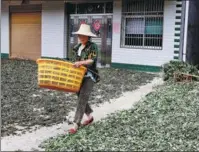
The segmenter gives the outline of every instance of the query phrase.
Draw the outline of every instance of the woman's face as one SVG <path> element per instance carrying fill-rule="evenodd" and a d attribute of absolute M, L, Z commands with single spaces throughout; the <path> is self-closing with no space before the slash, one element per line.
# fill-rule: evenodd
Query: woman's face
<path fill-rule="evenodd" d="M 88 41 L 89 39 L 89 37 L 84 35 L 78 35 L 78 37 L 80 41 L 80 43 L 85 45 Z"/>

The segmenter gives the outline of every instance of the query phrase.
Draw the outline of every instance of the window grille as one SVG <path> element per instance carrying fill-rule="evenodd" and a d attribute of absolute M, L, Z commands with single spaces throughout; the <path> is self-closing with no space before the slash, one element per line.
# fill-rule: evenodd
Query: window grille
<path fill-rule="evenodd" d="M 158 49 L 162 49 L 163 37 L 163 24 L 164 0 L 123 0 L 122 9 L 122 19 L 121 40 L 121 47 L 134 48 Z"/>
<path fill-rule="evenodd" d="M 70 14 L 100 14 L 109 13 L 113 13 L 113 2 L 106 2 L 102 3 L 85 3 L 71 4 L 69 10 L 70 8 Z"/>

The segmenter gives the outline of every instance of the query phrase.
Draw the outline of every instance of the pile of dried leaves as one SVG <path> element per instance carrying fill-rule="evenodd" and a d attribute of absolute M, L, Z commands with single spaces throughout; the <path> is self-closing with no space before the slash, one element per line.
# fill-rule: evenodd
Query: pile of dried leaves
<path fill-rule="evenodd" d="M 1 103 L 2 111 L 1 115 L 2 123 L 1 130 L 2 136 L 5 136 L 16 133 L 15 131 L 23 131 L 37 125 L 40 126 L 48 126 L 54 124 L 63 122 L 68 113 L 73 110 L 76 106 L 76 102 L 77 98 L 75 94 L 71 94 L 63 92 L 37 88 L 37 66 L 35 62 L 31 61 L 9 60 L 1 60 Z M 141 85 L 145 84 L 153 79 L 155 75 L 147 73 L 130 71 L 128 70 L 121 70 L 115 69 L 109 68 L 111 69 L 100 69 L 101 81 L 95 87 L 90 99 L 90 103 L 93 105 L 98 105 L 102 103 L 107 102 L 112 98 L 118 97 L 122 95 L 122 92 L 129 91 L 136 89 Z"/>
<path fill-rule="evenodd" d="M 42 146 L 45 147 L 45 151 L 68 151 L 72 150 L 79 151 L 81 150 L 86 151 L 97 151 L 95 150 L 104 151 L 199 151 L 199 84 L 198 82 L 184 84 L 180 83 L 176 84 L 172 83 L 158 87 L 155 92 L 150 93 L 143 101 L 138 103 L 132 110 L 124 111 L 111 115 L 107 118 L 90 126 L 80 130 L 77 134 L 68 136 L 60 136 L 44 142 Z"/>
<path fill-rule="evenodd" d="M 198 68 L 197 70 L 198 66 L 194 66 L 189 64 L 190 63 L 179 61 L 170 61 L 170 62 L 163 65 L 163 71 L 164 75 L 163 78 L 165 81 L 168 80 L 172 80 L 174 76 L 174 72 L 178 72 L 183 73 L 195 75 L 199 76 L 199 72 Z"/>

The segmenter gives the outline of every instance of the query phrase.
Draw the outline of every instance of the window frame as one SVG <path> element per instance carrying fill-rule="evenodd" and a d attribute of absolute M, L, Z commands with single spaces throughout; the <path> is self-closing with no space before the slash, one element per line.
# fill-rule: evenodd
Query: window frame
<path fill-rule="evenodd" d="M 90 15 L 91 14 L 113 14 L 113 6 L 114 8 L 113 3 L 113 1 L 105 1 L 103 2 L 73 2 L 70 4 L 74 7 L 72 12 L 69 13 L 72 14 L 82 14 L 82 15 L 86 14 Z M 86 12 L 88 13 L 82 12 L 79 10 L 82 5 L 88 5 L 83 8 L 85 8 L 89 9 L 87 8 L 90 4 L 90 6 L 95 5 L 97 4 L 102 5 L 102 7 L 103 7 L 101 12 Z M 110 9 L 108 12 L 107 10 L 107 6 L 110 5 L 111 5 L 111 12 Z"/>
<path fill-rule="evenodd" d="M 131 12 L 125 11 L 124 13 L 123 9 L 127 6 L 124 6 L 124 1 L 126 0 L 122 0 L 122 4 L 121 19 L 121 25 L 120 44 L 120 48 L 135 49 L 144 49 L 157 50 L 161 50 L 163 49 L 164 33 L 164 19 L 165 21 L 164 15 L 165 1 L 163 0 L 163 9 L 158 11 L 149 11 L 143 10 L 145 11 L 137 12 L 132 10 Z M 142 37 L 143 40 L 142 45 L 139 46 L 135 45 L 125 45 L 126 31 L 126 19 L 133 19 L 136 18 L 143 18 L 144 20 L 144 33 Z M 145 29 L 146 31 L 146 26 L 145 21 L 146 23 L 146 18 L 154 18 L 152 17 L 156 18 L 157 17 L 162 18 L 162 38 L 159 39 L 162 39 L 161 42 L 162 43 L 161 46 L 149 46 L 145 45 L 146 36 Z M 157 15 L 155 14 L 156 12 L 157 14 Z M 146 1 L 148 0 L 144 0 Z"/>

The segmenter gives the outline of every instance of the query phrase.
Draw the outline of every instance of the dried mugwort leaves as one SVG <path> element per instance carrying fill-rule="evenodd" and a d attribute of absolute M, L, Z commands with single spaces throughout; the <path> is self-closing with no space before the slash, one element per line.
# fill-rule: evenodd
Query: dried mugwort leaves
<path fill-rule="evenodd" d="M 197 94 L 199 91 L 199 83 L 195 82 L 191 83 L 171 83 L 169 82 L 164 85 L 157 87 L 155 91 L 151 93 L 138 103 L 130 110 L 118 112 L 110 115 L 106 118 L 88 127 L 81 129 L 77 134 L 68 136 L 69 135 L 62 136 L 45 141 L 42 145 L 46 151 L 62 151 L 66 150 L 81 151 L 113 151 L 111 150 L 120 151 L 175 151 L 199 151 L 199 97 Z"/>
<path fill-rule="evenodd" d="M 38 125 L 39 126 L 48 126 L 59 123 L 63 122 L 70 111 L 74 110 L 76 106 L 77 96 L 74 94 L 38 88 L 37 83 L 37 65 L 35 62 L 26 60 L 14 60 L 2 59 L 1 62 L 1 99 L 2 114 L 1 112 L 2 123 L 1 130 L 2 136 L 6 136 L 12 134 L 19 130 L 16 125 L 25 127 L 22 131 L 26 130 L 30 130 L 32 126 Z M 102 103 L 107 102 L 111 99 L 121 96 L 123 91 L 131 91 L 138 88 L 138 86 L 146 83 L 153 79 L 155 75 L 153 74 L 146 73 L 120 69 L 107 68 L 105 69 L 99 69 L 101 80 L 98 84 L 95 85 L 93 93 L 91 94 L 89 103 L 92 105 L 99 105 Z"/>

